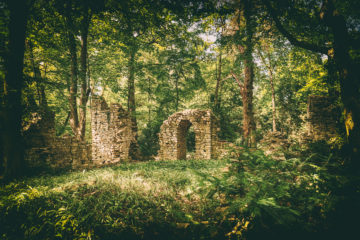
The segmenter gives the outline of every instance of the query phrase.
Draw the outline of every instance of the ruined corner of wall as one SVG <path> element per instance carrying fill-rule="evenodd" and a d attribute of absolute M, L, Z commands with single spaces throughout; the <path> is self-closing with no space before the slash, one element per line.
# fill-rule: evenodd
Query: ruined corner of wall
<path fill-rule="evenodd" d="M 109 106 L 103 98 L 98 96 L 92 96 L 91 103 L 91 129 L 92 137 L 91 144 L 79 140 L 72 136 L 66 134 L 60 137 L 56 136 L 55 131 L 55 114 L 49 111 L 40 113 L 33 113 L 29 123 L 24 127 L 25 151 L 25 161 L 29 167 L 40 168 L 44 167 L 53 169 L 66 168 L 71 169 L 88 168 L 127 161 L 130 159 L 129 153 L 131 146 L 136 140 L 132 131 L 131 120 L 127 111 L 119 104 L 112 104 Z"/>
<path fill-rule="evenodd" d="M 130 160 L 130 156 L 131 144 L 135 142 L 135 137 L 132 130 L 131 119 L 128 112 L 119 104 L 114 104 L 114 103 L 109 106 L 102 97 L 94 96 L 91 102 L 91 121 L 92 143 L 92 160 L 95 165 L 111 164 Z"/>

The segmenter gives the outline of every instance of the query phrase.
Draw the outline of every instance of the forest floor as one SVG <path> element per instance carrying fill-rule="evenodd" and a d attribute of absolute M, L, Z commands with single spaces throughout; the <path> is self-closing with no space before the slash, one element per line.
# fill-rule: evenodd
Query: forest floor
<path fill-rule="evenodd" d="M 155 161 L 131 163 L 125 163 L 115 166 L 96 169 L 79 171 L 34 177 L 11 183 L 0 188 L 1 229 L 0 233 L 3 239 L 44 239 L 48 238 L 69 239 L 204 239 L 215 238 L 224 239 L 227 232 L 236 224 L 235 219 L 224 219 L 226 207 L 223 207 L 224 200 L 221 195 L 209 197 L 209 177 L 219 177 L 228 170 L 229 160 L 183 160 L 179 161 Z"/>
<path fill-rule="evenodd" d="M 50 173 L 25 178 L 0 186 L 0 239 L 174 239 L 241 239 L 245 240 L 264 239 L 349 239 L 343 235 L 357 229 L 354 217 L 358 218 L 359 202 L 358 177 L 341 174 L 337 158 L 331 155 L 315 153 L 286 155 L 286 160 L 278 160 L 266 155 L 260 150 L 244 149 L 230 159 L 218 160 L 191 160 L 132 162 L 88 170 Z"/>

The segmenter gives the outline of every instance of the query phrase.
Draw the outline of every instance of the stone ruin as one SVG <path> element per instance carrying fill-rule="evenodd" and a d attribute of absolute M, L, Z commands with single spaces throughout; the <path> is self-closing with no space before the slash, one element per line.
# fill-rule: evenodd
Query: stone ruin
<path fill-rule="evenodd" d="M 308 131 L 308 135 L 311 139 L 316 141 L 323 140 L 328 140 L 332 137 L 336 136 L 336 129 L 337 121 L 339 118 L 339 109 L 334 105 L 332 100 L 330 97 L 324 96 L 311 95 L 308 99 L 307 115 Z"/>
<path fill-rule="evenodd" d="M 132 131 L 131 124 L 131 120 L 128 112 L 122 108 L 121 104 L 112 104 L 108 106 L 104 99 L 100 97 L 92 98 L 91 116 L 92 122 L 91 121 L 92 141 L 92 160 L 95 165 L 100 165 L 110 163 L 115 163 L 127 160 L 131 157 L 129 155 L 131 143 L 135 142 L 135 137 Z"/>
<path fill-rule="evenodd" d="M 130 144 L 135 141 L 131 127 L 131 121 L 128 112 L 123 109 L 120 104 L 112 104 L 108 106 L 102 97 L 93 96 L 91 103 L 91 124 L 92 140 L 91 144 L 77 140 L 74 136 L 66 136 L 56 137 L 55 132 L 54 112 L 39 113 L 34 114 L 31 124 L 24 129 L 25 151 L 25 160 L 29 167 L 35 167 L 66 168 L 84 168 L 120 162 L 129 160 Z"/>
<path fill-rule="evenodd" d="M 167 159 L 171 160 L 186 159 L 186 135 L 191 125 L 193 125 L 195 136 L 195 159 L 215 159 L 227 155 L 229 148 L 235 148 L 234 144 L 218 140 L 217 134 L 219 130 L 218 125 L 218 121 L 210 110 L 200 110 L 194 109 L 175 113 L 165 120 L 160 130 L 159 139 L 160 149 L 158 155 L 158 159 Z M 332 137 L 336 136 L 336 126 L 339 113 L 339 109 L 335 107 L 330 98 L 325 96 L 313 96 L 309 96 L 307 114 L 308 131 L 307 136 L 311 141 L 326 140 Z M 278 147 L 286 149 L 291 145 L 287 138 L 279 132 L 276 132 L 264 137 L 260 145 L 266 145 L 268 150 L 273 153 Z M 278 156 L 279 159 L 285 159 L 285 156 Z"/>
<path fill-rule="evenodd" d="M 32 120 L 23 133 L 26 147 L 25 152 L 25 160 L 30 167 L 71 168 L 82 168 L 110 164 L 129 160 L 132 146 L 136 146 L 136 140 L 132 130 L 131 119 L 128 112 L 119 104 L 112 104 L 108 106 L 104 99 L 93 95 L 91 103 L 91 126 L 92 140 L 91 145 L 80 141 L 72 136 L 57 137 L 55 134 L 54 113 L 48 111 L 41 114 L 37 113 L 33 114 Z M 195 159 L 213 159 L 226 154 L 229 143 L 218 140 L 218 120 L 210 110 L 191 109 L 175 113 L 165 120 L 160 130 L 159 137 L 160 148 L 157 159 L 166 159 L 170 160 L 185 159 L 187 154 L 186 139 L 190 126 L 193 126 L 195 137 Z M 307 137 L 312 140 L 327 140 L 336 135 L 336 121 L 338 117 L 338 111 L 331 102 L 330 98 L 322 96 L 309 96 L 307 113 L 308 131 Z"/>
<path fill-rule="evenodd" d="M 25 161 L 28 166 L 33 168 L 42 167 L 47 167 L 56 169 L 59 168 L 70 168 L 89 167 L 91 164 L 91 145 L 81 142 L 72 136 L 67 136 L 57 137 L 55 134 L 54 112 L 47 111 L 42 113 L 34 113 L 30 124 L 26 128 L 24 132 L 25 150 Z"/>
<path fill-rule="evenodd" d="M 191 125 L 192 125 L 195 133 L 195 159 L 213 159 L 217 157 L 217 145 L 218 141 L 217 134 L 219 130 L 217 123 L 217 120 L 210 110 L 201 110 L 193 109 L 191 110 L 184 110 L 184 111 L 175 113 L 166 120 L 164 122 L 160 129 L 159 138 L 160 149 L 158 155 L 159 159 L 173 160 L 182 159 L 186 159 L 186 135 Z"/>

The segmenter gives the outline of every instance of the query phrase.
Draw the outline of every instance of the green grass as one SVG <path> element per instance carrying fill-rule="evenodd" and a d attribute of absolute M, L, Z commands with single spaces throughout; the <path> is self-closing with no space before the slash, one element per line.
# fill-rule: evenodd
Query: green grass
<path fill-rule="evenodd" d="M 195 239 L 224 238 L 226 231 L 231 230 L 231 223 L 224 223 L 221 207 L 224 200 L 219 196 L 208 197 L 210 183 L 204 180 L 204 176 L 220 177 L 227 169 L 229 162 L 225 160 L 187 160 L 185 161 L 155 161 L 131 163 L 125 163 L 115 166 L 83 171 L 69 172 L 55 176 L 45 175 L 26 179 L 3 186 L 0 190 L 1 232 L 0 238 L 7 239 L 144 239 Z"/>
<path fill-rule="evenodd" d="M 342 169 L 339 160 L 331 155 L 313 154 L 282 160 L 274 160 L 259 150 L 244 149 L 240 152 L 235 152 L 231 160 L 195 160 L 157 161 L 124 163 L 114 166 L 82 171 L 57 173 L 57 175 L 42 175 L 16 181 L 0 187 L 0 239 L 240 239 L 244 240 L 265 239 L 321 239 L 325 236 L 334 237 L 343 226 L 354 230 L 351 219 L 358 205 L 349 203 L 358 202 L 360 190 L 354 195 L 347 186 L 358 186 L 359 178 L 350 178 L 337 172 Z M 342 219 L 343 224 L 339 224 L 338 219 Z M 345 190 L 350 193 L 344 195 Z"/>

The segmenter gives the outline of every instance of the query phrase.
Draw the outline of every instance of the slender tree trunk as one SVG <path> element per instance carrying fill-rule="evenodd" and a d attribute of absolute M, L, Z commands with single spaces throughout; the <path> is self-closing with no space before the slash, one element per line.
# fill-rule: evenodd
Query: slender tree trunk
<path fill-rule="evenodd" d="M 220 48 L 218 64 L 216 80 L 215 94 L 214 99 L 214 108 L 216 112 L 218 111 L 220 107 L 219 104 L 219 92 L 221 80 L 222 66 L 222 52 L 221 48 Z"/>
<path fill-rule="evenodd" d="M 256 147 L 255 130 L 255 125 L 253 109 L 253 92 L 254 70 L 254 66 L 252 54 L 253 52 L 253 23 L 251 20 L 251 0 L 245 0 L 244 3 L 244 16 L 246 32 L 247 33 L 243 50 L 244 58 L 244 85 L 242 97 L 243 103 L 243 128 L 245 143 L 247 146 Z"/>
<path fill-rule="evenodd" d="M 38 76 L 39 78 L 39 72 L 37 67 L 35 63 L 35 58 L 33 52 L 33 48 L 32 41 L 30 40 L 26 40 L 26 46 L 29 50 L 30 56 L 30 60 L 33 72 L 36 85 L 37 94 L 39 103 L 41 102 L 41 98 Z M 36 106 L 37 108 L 37 104 L 35 100 L 34 94 L 31 93 L 30 96 L 29 101 L 31 106 Z"/>
<path fill-rule="evenodd" d="M 29 40 L 28 43 L 28 45 L 30 53 L 30 60 L 32 65 L 34 77 L 35 78 L 38 94 L 39 102 L 39 106 L 44 110 L 48 109 L 47 108 L 47 101 L 45 91 L 45 87 L 42 81 L 41 71 L 40 70 L 39 66 L 35 61 L 35 59 L 33 51 L 33 45 L 31 40 Z"/>
<path fill-rule="evenodd" d="M 275 132 L 277 131 L 276 122 L 276 104 L 275 97 L 274 80 L 273 71 L 274 69 L 271 63 L 271 60 L 269 52 L 268 55 L 268 65 L 265 58 L 261 52 L 261 49 L 258 49 L 258 52 L 260 56 L 262 63 L 264 64 L 268 71 L 270 83 L 271 90 L 272 96 L 272 126 L 273 132 Z M 268 48 L 267 46 L 266 48 Z"/>
<path fill-rule="evenodd" d="M 219 112 L 220 108 L 220 98 L 221 86 L 222 78 L 221 80 L 222 74 L 222 46 L 220 43 L 219 52 L 218 64 L 216 74 L 216 84 L 214 98 L 214 108 L 215 112 Z M 219 21 L 221 31 L 220 34 L 222 35 L 225 30 L 225 20 L 222 16 L 221 18 L 220 16 Z"/>
<path fill-rule="evenodd" d="M 43 83 L 41 81 L 40 83 L 40 106 L 44 109 L 46 110 L 48 107 L 48 105 L 45 91 L 45 87 Z"/>
<path fill-rule="evenodd" d="M 25 38 L 25 48 L 27 48 L 29 49 L 30 57 L 30 61 L 33 69 L 34 79 L 36 83 L 36 89 L 37 97 L 40 104 L 40 98 L 41 98 L 40 94 L 40 90 L 37 78 L 37 73 L 35 67 L 34 57 L 33 52 L 33 48 L 30 40 L 26 40 Z M 34 110 L 37 111 L 38 109 L 38 104 L 36 100 L 35 93 L 31 90 L 31 86 L 32 82 L 27 82 L 27 86 L 25 87 L 24 88 L 28 90 L 26 94 L 27 94 L 27 106 L 26 106 L 29 110 L 30 111 Z"/>
<path fill-rule="evenodd" d="M 70 119 L 70 125 L 75 136 L 79 139 L 81 139 L 81 134 L 79 131 L 79 120 L 77 106 L 77 94 L 78 90 L 77 86 L 78 82 L 78 68 L 76 48 L 76 43 L 74 33 L 72 32 L 74 28 L 73 24 L 73 20 L 71 16 L 71 9 L 68 3 L 66 10 L 66 16 L 67 34 L 68 46 L 70 55 L 71 73 L 70 81 L 69 86 L 69 97 Z"/>
<path fill-rule="evenodd" d="M 23 140 L 21 134 L 21 122 L 22 112 L 21 101 L 23 82 L 23 62 L 25 46 L 25 37 L 27 17 L 27 10 L 26 1 L 9 1 L 7 2 L 10 12 L 9 34 L 8 49 L 8 53 L 5 60 L 5 67 L 4 98 L 4 107 L 2 115 L 2 125 L 7 127 L 3 127 L 1 134 L 2 140 L 1 149 L 2 157 L 1 161 L 4 168 L 4 178 L 9 179 L 23 175 L 24 163 Z"/>
<path fill-rule="evenodd" d="M 132 124 L 132 128 L 135 135 L 136 137 L 137 135 L 137 128 L 136 109 L 135 89 L 135 56 L 137 51 L 136 48 L 130 48 L 130 53 L 128 65 L 129 72 L 128 83 L 128 110 L 131 117 Z"/>
<path fill-rule="evenodd" d="M 151 96 L 151 80 L 149 76 L 148 81 L 148 122 L 150 125 L 151 119 L 151 107 L 150 102 L 152 97 Z"/>
<path fill-rule="evenodd" d="M 90 92 L 89 87 L 87 83 L 87 73 L 88 67 L 87 69 L 88 38 L 88 33 L 91 16 L 87 6 L 85 6 L 83 20 L 82 18 L 80 31 L 81 37 L 81 43 L 80 66 L 79 80 L 80 79 L 81 92 L 79 110 L 79 138 L 84 141 L 85 138 L 86 122 L 86 107 L 88 99 Z"/>
<path fill-rule="evenodd" d="M 179 81 L 178 76 L 176 76 L 175 82 L 176 94 L 175 105 L 175 109 L 176 113 L 178 111 L 179 103 L 179 85 L 178 87 Z"/>
<path fill-rule="evenodd" d="M 132 124 L 132 130 L 134 138 L 134 139 L 131 143 L 130 147 L 129 154 L 132 159 L 139 159 L 140 155 L 139 151 L 139 147 L 137 141 L 138 135 L 138 131 L 136 115 L 136 109 L 135 88 L 135 63 L 136 59 L 135 59 L 137 51 L 137 47 L 133 47 L 130 49 L 130 53 L 128 65 L 129 72 L 128 83 L 128 111 L 130 115 Z"/>
<path fill-rule="evenodd" d="M 58 130 L 57 135 L 62 135 L 64 132 L 69 120 L 70 116 L 70 112 L 68 112 L 67 116 L 59 131 Z"/>
<path fill-rule="evenodd" d="M 270 82 L 272 97 L 272 117 L 273 119 L 272 124 L 273 132 L 275 132 L 277 131 L 276 122 L 276 107 L 275 96 L 274 81 L 273 76 L 273 72 L 271 68 L 271 66 L 268 71 L 269 73 Z"/>

